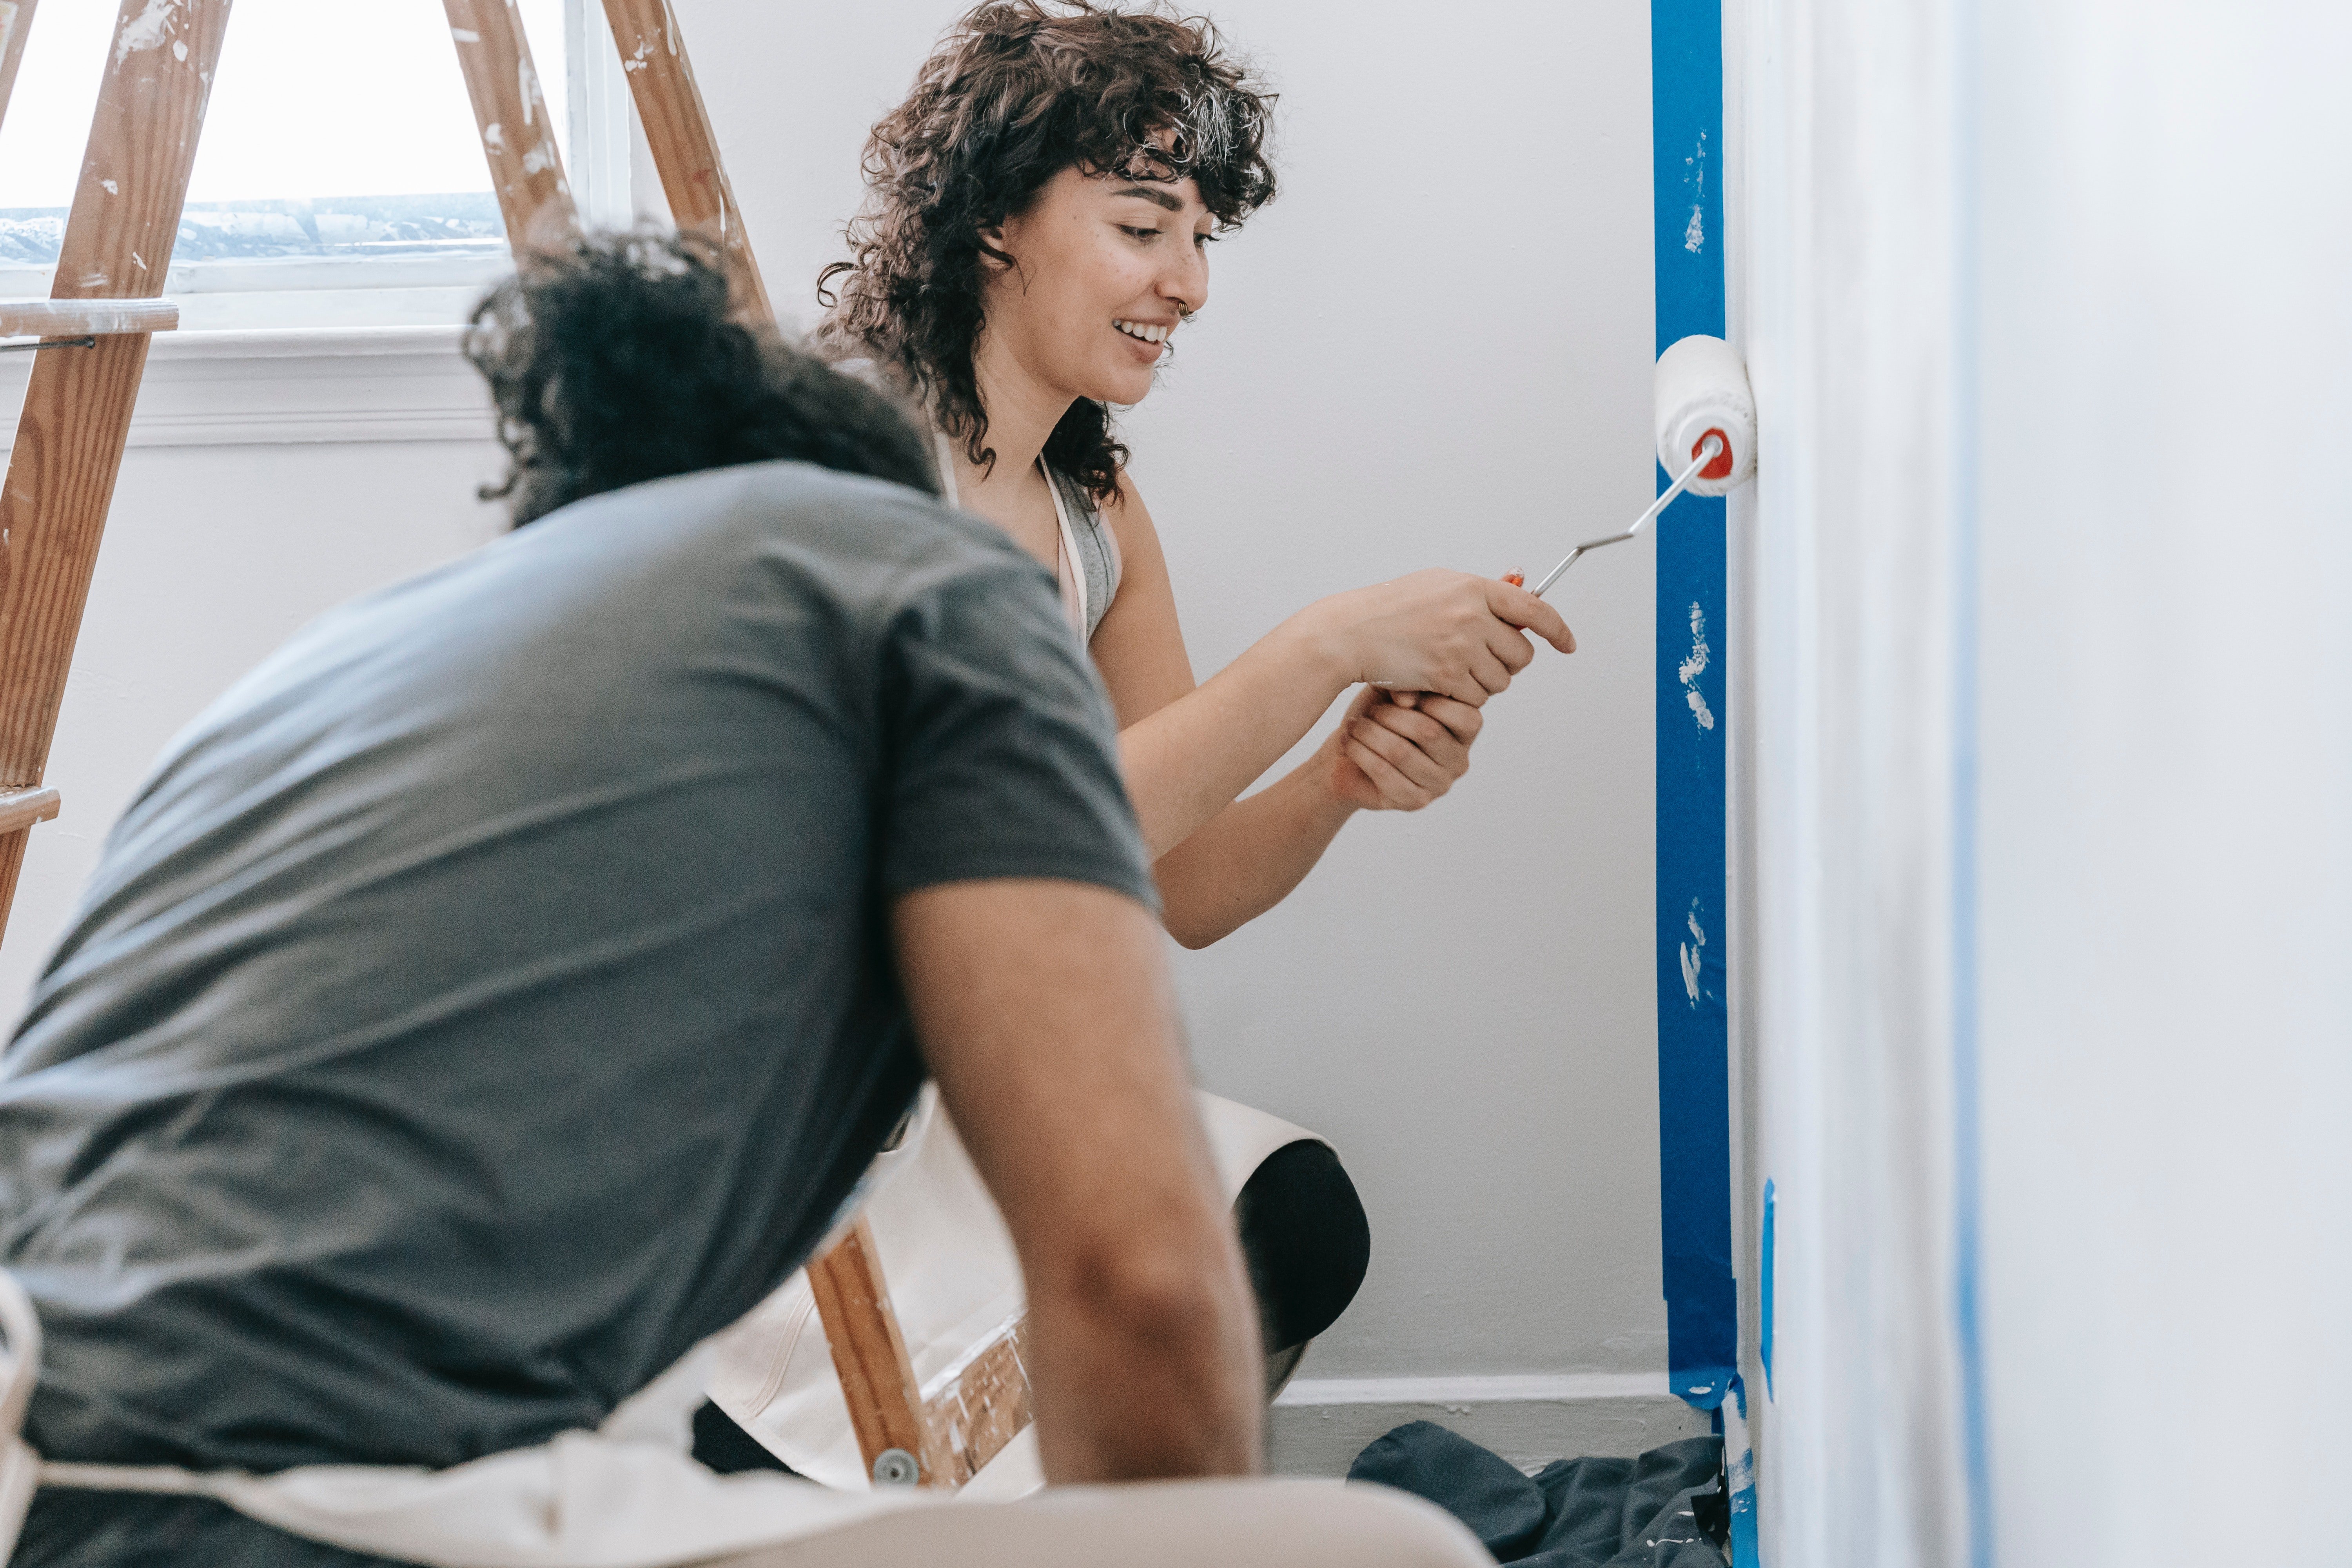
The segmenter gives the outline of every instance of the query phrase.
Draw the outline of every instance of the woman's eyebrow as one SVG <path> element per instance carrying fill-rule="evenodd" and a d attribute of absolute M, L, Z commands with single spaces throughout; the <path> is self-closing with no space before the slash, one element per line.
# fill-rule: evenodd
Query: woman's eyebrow
<path fill-rule="evenodd" d="M 1132 184 L 1110 193 L 1116 197 L 1128 196 L 1139 197 L 1153 203 L 1172 213 L 1181 213 L 1184 205 L 1181 200 L 1168 192 L 1139 184 Z"/>

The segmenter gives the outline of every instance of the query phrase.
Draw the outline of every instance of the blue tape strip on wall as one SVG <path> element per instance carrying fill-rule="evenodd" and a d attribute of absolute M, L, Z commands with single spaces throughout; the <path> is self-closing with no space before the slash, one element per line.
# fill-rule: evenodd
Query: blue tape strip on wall
<path fill-rule="evenodd" d="M 1731 1203 L 1726 950 L 1725 500 L 1684 494 L 1661 515 L 1656 530 L 1656 872 L 1659 1090 L 1663 1266 L 1671 1386 L 1695 1406 L 1712 1409 L 1725 1397 L 1738 1363 L 1737 1299 L 1730 1256 Z M 1722 57 L 1719 0 L 1652 0 L 1654 205 L 1657 352 L 1693 332 L 1723 336 L 1726 323 L 1721 163 Z M 1657 482 L 1661 493 L 1672 479 L 1661 468 Z"/>

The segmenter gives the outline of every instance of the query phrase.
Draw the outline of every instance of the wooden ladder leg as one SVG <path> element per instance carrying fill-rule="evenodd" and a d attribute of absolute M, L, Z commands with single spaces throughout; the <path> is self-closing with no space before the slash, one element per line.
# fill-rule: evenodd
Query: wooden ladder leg
<path fill-rule="evenodd" d="M 25 48 L 37 0 L 0 0 L 0 122 L 4 122 L 6 108 Z"/>
<path fill-rule="evenodd" d="M 561 157 L 562 130 L 551 122 L 515 0 L 445 0 L 445 6 L 512 251 L 519 262 L 536 250 L 562 245 L 578 232 L 578 220 Z"/>
<path fill-rule="evenodd" d="M 606 15 L 674 220 L 680 228 L 698 229 L 719 242 L 731 269 L 737 314 L 749 321 L 772 322 L 772 310 L 721 162 L 717 142 L 669 0 L 604 0 Z"/>
<path fill-rule="evenodd" d="M 100 334 L 94 347 L 37 353 L 0 500 L 0 790 L 17 796 L 40 786 L 148 348 L 146 331 Z M 231 0 L 186 0 L 163 11 L 160 27 L 147 0 L 122 0 L 51 291 L 54 300 L 153 299 L 163 291 Z M 27 831 L 0 832 L 0 922 L 4 922 L 23 861 Z"/>
<path fill-rule="evenodd" d="M 965 1485 L 1031 1422 L 1034 1411 L 1026 1370 L 1027 1330 L 1025 1312 L 1012 1319 L 937 1379 L 938 1390 L 927 1400 L 916 1380 L 870 1229 L 863 1219 L 841 1244 L 807 1265 L 807 1273 L 864 1461 L 879 1481 L 877 1463 L 893 1449 L 916 1460 L 919 1485 L 952 1490 Z"/>
<path fill-rule="evenodd" d="M 950 1484 L 943 1455 L 938 1451 L 899 1326 L 893 1311 L 871 1231 L 861 1218 L 847 1237 L 824 1256 L 810 1262 L 806 1270 L 865 1462 L 877 1484 Z M 919 1467 L 919 1476 L 886 1474 L 886 1457 L 910 1458 Z"/>

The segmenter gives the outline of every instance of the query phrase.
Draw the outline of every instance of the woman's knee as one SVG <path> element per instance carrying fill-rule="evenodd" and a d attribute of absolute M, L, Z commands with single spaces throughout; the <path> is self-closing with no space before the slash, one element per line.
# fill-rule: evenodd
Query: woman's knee
<path fill-rule="evenodd" d="M 1251 1175 L 1233 1206 L 1236 1226 L 1257 1294 L 1265 1330 L 1265 1349 L 1270 1353 L 1299 1346 L 1329 1328 L 1351 1301 L 1368 1271 L 1370 1250 L 1369 1221 L 1358 1193 L 1335 1152 L 1320 1141 L 1301 1140 L 1276 1151 Z"/>

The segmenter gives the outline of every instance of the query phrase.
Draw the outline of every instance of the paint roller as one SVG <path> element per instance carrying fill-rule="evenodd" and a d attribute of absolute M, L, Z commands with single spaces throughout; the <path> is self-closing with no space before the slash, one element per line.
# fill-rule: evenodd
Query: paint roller
<path fill-rule="evenodd" d="M 1624 531 L 1577 544 L 1532 590 L 1539 597 L 1584 553 L 1636 538 L 1647 524 L 1685 489 L 1701 495 L 1723 496 L 1750 478 L 1754 471 L 1755 408 L 1742 359 L 1722 338 L 1692 334 L 1672 344 L 1657 360 L 1654 377 L 1654 432 L 1658 462 L 1674 480 Z M 1524 574 L 1513 573 L 1507 580 L 1524 585 Z"/>

